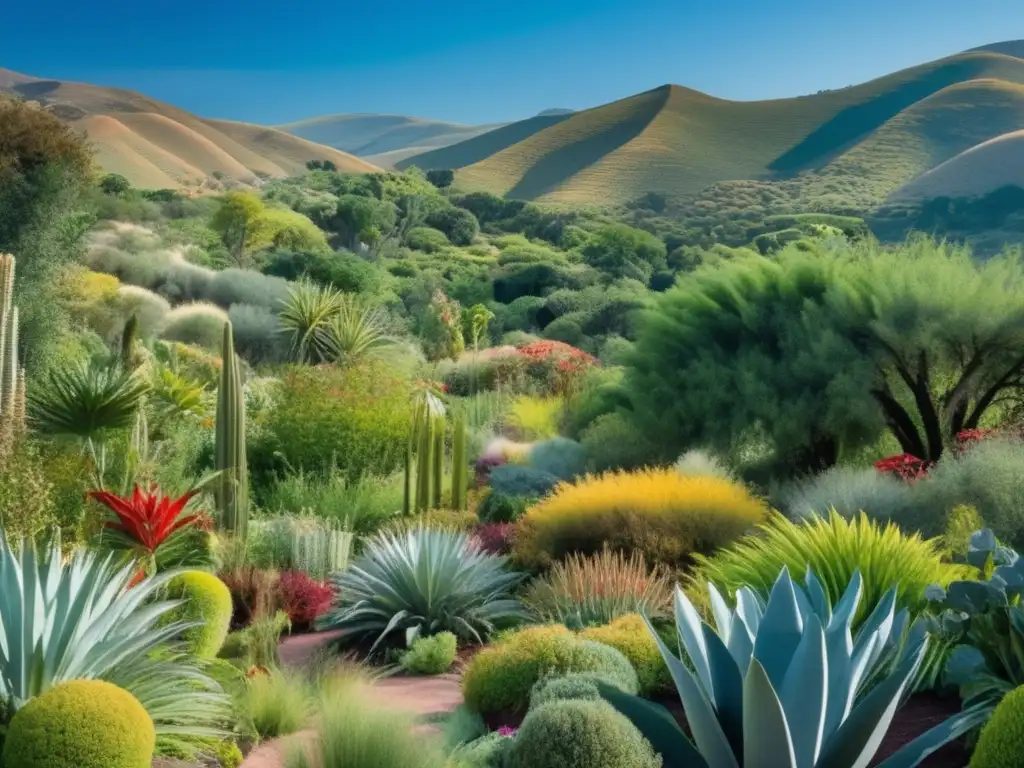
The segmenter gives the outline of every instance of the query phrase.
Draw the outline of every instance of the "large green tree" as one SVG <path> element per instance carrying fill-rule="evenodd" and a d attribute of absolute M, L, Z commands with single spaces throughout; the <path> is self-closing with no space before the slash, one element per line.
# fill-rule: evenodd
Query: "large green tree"
<path fill-rule="evenodd" d="M 611 279 L 626 277 L 635 279 L 647 283 L 654 272 L 666 267 L 666 247 L 662 241 L 650 233 L 622 224 L 614 224 L 603 227 L 587 242 L 582 251 L 585 262 L 603 272 Z"/>
<path fill-rule="evenodd" d="M 817 470 L 834 464 L 843 448 L 854 447 L 889 430 L 906 452 L 931 461 L 939 458 L 960 430 L 977 427 L 995 416 L 1000 406 L 1018 398 L 1024 386 L 1024 265 L 1012 255 L 977 263 L 968 251 L 921 239 L 890 250 L 866 243 L 812 253 L 789 247 L 772 259 L 752 256 L 697 270 L 660 298 L 656 309 L 645 314 L 639 331 L 630 379 L 631 391 L 649 430 L 667 453 L 700 443 L 726 449 L 758 437 L 766 439 L 780 461 L 792 471 Z"/>

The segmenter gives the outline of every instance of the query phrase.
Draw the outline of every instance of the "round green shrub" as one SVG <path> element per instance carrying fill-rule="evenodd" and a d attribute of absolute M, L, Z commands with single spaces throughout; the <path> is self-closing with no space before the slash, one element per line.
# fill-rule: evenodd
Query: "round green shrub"
<path fill-rule="evenodd" d="M 535 709 L 551 701 L 568 700 L 602 700 L 597 684 L 598 678 L 586 673 L 572 673 L 562 676 L 555 676 L 543 678 L 536 683 L 531 691 L 530 698 L 530 708 Z"/>
<path fill-rule="evenodd" d="M 1007 768 L 1020 765 L 1024 751 L 1024 685 L 1007 694 L 998 705 L 982 730 L 980 737 L 969 764 L 969 768 Z"/>
<path fill-rule="evenodd" d="M 232 600 L 229 588 L 213 574 L 203 571 L 188 571 L 177 576 L 168 583 L 168 598 L 185 600 L 182 605 L 166 614 L 166 623 L 180 620 L 202 622 L 199 626 L 193 627 L 185 631 L 183 636 L 189 647 L 190 651 L 201 658 L 211 659 L 216 657 L 228 636 L 232 611 Z"/>
<path fill-rule="evenodd" d="M 412 674 L 431 675 L 441 674 L 449 669 L 454 662 L 457 650 L 457 638 L 452 632 L 444 631 L 432 636 L 417 638 L 412 644 L 409 650 L 401 658 L 401 664 L 404 669 Z"/>
<path fill-rule="evenodd" d="M 608 704 L 602 701 L 562 700 L 549 702 L 531 711 L 524 720 L 509 750 L 507 763 L 510 768 L 660 768 L 662 761 L 632 723 Z"/>
<path fill-rule="evenodd" d="M 450 244 L 448 239 L 444 233 L 434 228 L 421 226 L 412 228 L 408 233 L 405 240 L 407 247 L 428 253 L 433 253 L 442 250 Z"/>
<path fill-rule="evenodd" d="M 31 700 L 14 715 L 7 732 L 3 750 L 3 768 L 150 768 L 155 746 L 155 729 L 149 714 L 132 695 L 110 683 L 90 680 L 77 680 L 64 683 Z"/>
<path fill-rule="evenodd" d="M 462 690 L 466 704 L 472 710 L 482 714 L 522 712 L 527 708 L 533 686 L 544 677 L 575 672 L 591 673 L 629 693 L 637 694 L 639 686 L 636 674 L 629 662 L 619 651 L 599 643 L 580 639 L 560 624 L 527 628 L 487 647 L 474 656 L 463 677 Z"/>
<path fill-rule="evenodd" d="M 514 739 L 496 732 L 493 732 L 458 747 L 451 755 L 449 768 L 503 768 L 505 757 Z"/>
<path fill-rule="evenodd" d="M 547 472 L 563 481 L 570 481 L 585 473 L 587 457 L 585 450 L 578 442 L 562 437 L 556 437 L 536 443 L 531 450 L 528 459 L 529 466 L 536 469 Z"/>
<path fill-rule="evenodd" d="M 228 321 L 228 315 L 224 310 L 212 304 L 198 302 L 180 306 L 169 312 L 165 317 L 165 324 L 160 337 L 165 340 L 194 345 L 211 350 L 217 350 L 223 337 L 224 324 Z"/>
<path fill-rule="evenodd" d="M 490 474 L 490 492 L 478 508 L 478 515 L 483 522 L 511 522 L 525 510 L 522 506 L 508 503 L 507 499 L 519 499 L 535 500 L 548 494 L 559 482 L 559 478 L 552 474 L 541 469 L 513 464 L 506 464 L 494 468 Z"/>

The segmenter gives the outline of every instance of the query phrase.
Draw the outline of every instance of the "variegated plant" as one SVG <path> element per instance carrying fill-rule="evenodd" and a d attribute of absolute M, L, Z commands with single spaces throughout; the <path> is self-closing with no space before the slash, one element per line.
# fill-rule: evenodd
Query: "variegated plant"
<path fill-rule="evenodd" d="M 895 612 L 896 588 L 885 593 L 855 634 L 850 628 L 864 587 L 857 572 L 834 609 L 817 577 L 809 570 L 802 589 L 783 568 L 766 602 L 747 586 L 737 591 L 735 608 L 731 608 L 714 586 L 709 584 L 715 628 L 702 620 L 683 591 L 677 590 L 675 604 L 679 641 L 692 666 L 683 663 L 651 629 L 677 685 L 694 741 L 690 741 L 664 708 L 602 685 L 602 695 L 635 723 L 663 758 L 665 768 L 864 768 L 872 761 L 925 654 L 928 637 L 923 624 L 910 624 L 907 611 Z M 879 768 L 911 768 L 936 749 L 976 725 L 985 715 L 980 709 L 970 709 L 938 725 L 879 764 Z"/>

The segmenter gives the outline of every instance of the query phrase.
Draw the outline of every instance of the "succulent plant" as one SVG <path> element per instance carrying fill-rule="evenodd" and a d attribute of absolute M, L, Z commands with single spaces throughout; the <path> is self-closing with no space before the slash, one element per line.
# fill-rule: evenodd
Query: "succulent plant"
<path fill-rule="evenodd" d="M 885 594 L 855 633 L 850 627 L 864 588 L 857 572 L 833 609 L 819 579 L 809 570 L 802 589 L 783 568 L 766 601 L 747 586 L 738 590 L 734 609 L 712 585 L 708 585 L 716 627 L 704 622 L 683 592 L 677 589 L 675 604 L 679 640 L 693 667 L 686 666 L 650 627 L 678 688 L 693 736 L 691 742 L 664 708 L 602 685 L 600 693 L 634 723 L 662 756 L 665 768 L 852 768 L 870 764 L 923 658 L 928 641 L 924 625 L 910 622 L 907 610 L 895 611 L 896 589 Z M 985 713 L 976 707 L 939 724 L 879 764 L 879 768 L 910 768 L 943 744 L 981 723 Z M 888 676 L 876 674 L 891 664 Z"/>

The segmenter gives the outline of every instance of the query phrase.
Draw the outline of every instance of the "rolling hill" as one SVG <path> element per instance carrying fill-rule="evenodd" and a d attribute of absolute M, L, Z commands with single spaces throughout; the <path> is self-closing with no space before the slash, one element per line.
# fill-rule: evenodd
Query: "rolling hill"
<path fill-rule="evenodd" d="M 448 122 L 395 115 L 371 114 L 341 114 L 323 116 L 278 126 L 282 131 L 365 158 L 383 167 L 390 167 L 409 156 L 460 142 L 498 128 L 501 124 L 471 126 Z"/>
<path fill-rule="evenodd" d="M 939 197 L 976 197 L 1003 186 L 1014 185 L 1024 188 L 1024 130 L 1017 130 L 994 138 L 970 148 L 934 168 L 898 190 L 890 198 L 894 200 L 925 199 Z"/>
<path fill-rule="evenodd" d="M 962 53 L 850 87 L 796 98 L 751 102 L 728 101 L 676 85 L 667 85 L 612 103 L 576 113 L 521 121 L 459 143 L 400 160 L 397 167 L 453 168 L 460 188 L 567 205 L 623 204 L 651 191 L 670 198 L 691 199 L 717 184 L 743 180 L 784 187 L 789 198 L 809 204 L 821 194 L 849 191 L 860 203 L 876 204 L 912 180 L 978 144 L 1024 126 L 1024 59 L 1004 52 L 985 50 Z M 1013 53 L 1024 45 L 1010 41 L 992 47 Z"/>
<path fill-rule="evenodd" d="M 40 104 L 84 133 L 95 151 L 99 163 L 106 171 L 121 174 L 138 186 L 148 188 L 204 187 L 211 184 L 211 177 L 255 185 L 261 176 L 282 177 L 302 170 L 309 159 L 329 160 L 345 171 L 370 172 L 379 169 L 371 163 L 335 149 L 275 129 L 235 122 L 202 119 L 188 112 L 131 91 L 72 82 L 40 79 L 0 69 L 0 90 Z"/>

